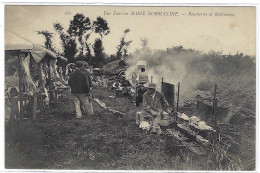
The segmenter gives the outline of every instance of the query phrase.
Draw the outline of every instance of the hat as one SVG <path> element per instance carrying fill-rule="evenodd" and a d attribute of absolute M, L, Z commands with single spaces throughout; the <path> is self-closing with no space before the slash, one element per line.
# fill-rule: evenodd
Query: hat
<path fill-rule="evenodd" d="M 156 88 L 156 84 L 154 83 L 149 83 L 148 87 L 147 88 L 155 89 Z"/>
<path fill-rule="evenodd" d="M 76 66 L 76 64 L 74 63 L 70 63 L 65 66 L 69 67 Z"/>
<path fill-rule="evenodd" d="M 81 61 L 77 61 L 76 64 L 77 67 L 80 67 L 84 65 L 85 64 Z"/>

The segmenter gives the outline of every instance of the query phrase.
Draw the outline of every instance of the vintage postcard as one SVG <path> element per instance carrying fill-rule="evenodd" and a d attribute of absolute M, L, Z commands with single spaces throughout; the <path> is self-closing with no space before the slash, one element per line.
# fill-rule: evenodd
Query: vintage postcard
<path fill-rule="evenodd" d="M 256 171 L 256 6 L 122 6 L 52 5 L 4 5 L 5 61 L 5 169 L 56 170 L 124 170 L 215 171 Z"/>

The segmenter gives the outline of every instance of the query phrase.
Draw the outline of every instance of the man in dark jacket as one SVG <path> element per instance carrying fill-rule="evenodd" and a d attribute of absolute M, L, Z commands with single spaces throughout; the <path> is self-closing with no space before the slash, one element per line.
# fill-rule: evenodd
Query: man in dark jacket
<path fill-rule="evenodd" d="M 81 103 L 85 110 L 87 115 L 90 115 L 91 113 L 89 101 L 90 83 L 89 79 L 86 75 L 84 71 L 84 64 L 81 62 L 76 62 L 76 70 L 70 74 L 70 75 L 68 83 L 71 88 L 71 92 L 74 96 L 75 97 L 74 100 L 76 112 L 76 118 L 82 118 L 82 114 L 80 106 L 81 105 Z"/>

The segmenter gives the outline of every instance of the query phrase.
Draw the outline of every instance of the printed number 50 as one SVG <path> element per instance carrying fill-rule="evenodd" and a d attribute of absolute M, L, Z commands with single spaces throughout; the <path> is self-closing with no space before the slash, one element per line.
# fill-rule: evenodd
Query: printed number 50
<path fill-rule="evenodd" d="M 71 15 L 71 12 L 65 12 L 65 15 Z"/>

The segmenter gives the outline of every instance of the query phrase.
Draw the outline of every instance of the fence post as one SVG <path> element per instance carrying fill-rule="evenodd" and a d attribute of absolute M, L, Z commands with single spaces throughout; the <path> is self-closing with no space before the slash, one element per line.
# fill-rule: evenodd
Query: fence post
<path fill-rule="evenodd" d="M 179 101 L 180 87 L 180 82 L 178 82 L 178 86 L 176 87 L 178 87 L 177 96 L 177 106 L 176 109 L 178 113 L 179 107 Z"/>
<path fill-rule="evenodd" d="M 161 93 L 163 93 L 163 79 L 162 77 L 161 88 Z"/>
<path fill-rule="evenodd" d="M 217 100 L 216 96 L 217 90 L 217 84 L 215 84 L 214 90 L 213 105 L 213 110 L 214 122 L 216 126 L 217 124 L 217 118 L 216 114 L 217 106 Z"/>
<path fill-rule="evenodd" d="M 18 57 L 18 69 L 19 85 L 19 96 L 20 110 L 19 115 L 20 121 L 23 116 L 24 111 L 23 110 L 23 93 L 22 89 L 23 91 L 22 83 L 23 85 L 22 78 L 22 72 L 21 70 L 22 58 L 24 58 L 24 56 L 25 56 L 23 52 L 20 52 L 20 55 Z"/>
<path fill-rule="evenodd" d="M 33 103 L 34 107 L 33 105 L 33 119 L 36 119 L 37 107 L 38 107 L 37 103 L 38 105 L 37 100 L 37 95 L 35 91 L 33 94 L 34 105 Z"/>

